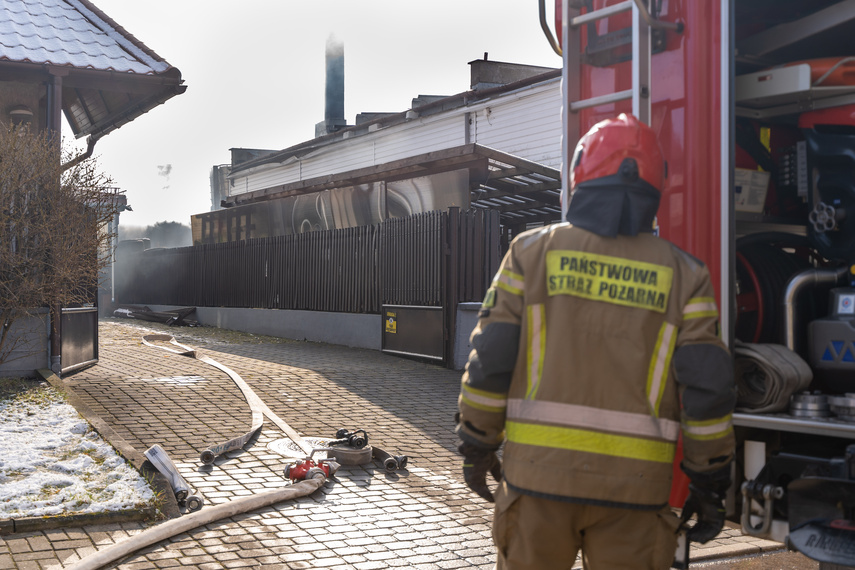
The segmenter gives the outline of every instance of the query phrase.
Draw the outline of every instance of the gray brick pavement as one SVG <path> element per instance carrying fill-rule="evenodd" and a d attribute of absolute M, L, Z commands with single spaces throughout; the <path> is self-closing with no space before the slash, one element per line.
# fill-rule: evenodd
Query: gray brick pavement
<path fill-rule="evenodd" d="M 238 373 L 276 414 L 306 437 L 332 437 L 338 428 L 366 429 L 373 444 L 410 457 L 408 469 L 391 475 L 375 464 L 342 467 L 333 479 L 312 495 L 212 523 L 140 551 L 115 566 L 125 570 L 165 568 L 223 569 L 230 568 L 369 570 L 392 568 L 435 569 L 492 568 L 495 558 L 490 536 L 491 506 L 467 490 L 460 474 L 452 419 L 459 387 L 459 372 L 366 350 L 198 329 L 176 329 L 145 323 L 146 328 L 168 333 Z M 140 337 L 146 333 L 132 323 L 110 319 L 101 322 L 100 364 L 64 378 L 65 385 L 129 444 L 141 452 L 156 442 L 165 448 L 184 476 L 213 505 L 288 484 L 281 472 L 290 459 L 268 447 L 285 436 L 267 420 L 259 435 L 243 449 L 220 457 L 212 466 L 202 466 L 197 459 L 201 449 L 248 431 L 252 417 L 242 395 L 226 374 L 199 361 L 144 346 Z M 0 568 L 33 569 L 60 568 L 145 529 L 149 523 L 134 522 L 49 530 L 0 537 Z M 726 529 L 715 541 L 693 552 L 700 559 L 705 552 L 728 556 L 777 548 L 778 544 L 742 537 L 736 529 Z"/>

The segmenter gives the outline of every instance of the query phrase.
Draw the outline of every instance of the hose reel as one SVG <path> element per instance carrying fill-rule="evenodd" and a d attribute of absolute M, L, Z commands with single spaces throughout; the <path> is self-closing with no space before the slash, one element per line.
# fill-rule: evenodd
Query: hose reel
<path fill-rule="evenodd" d="M 753 343 L 782 343 L 781 332 L 781 313 L 780 309 L 784 291 L 790 278 L 811 266 L 810 259 L 815 254 L 806 237 L 778 232 L 766 232 L 742 237 L 736 243 L 736 303 L 738 311 L 735 328 L 735 337 L 741 341 Z M 809 322 L 815 316 L 819 305 L 825 306 L 822 300 L 804 302 L 801 310 L 805 312 L 804 322 Z"/>

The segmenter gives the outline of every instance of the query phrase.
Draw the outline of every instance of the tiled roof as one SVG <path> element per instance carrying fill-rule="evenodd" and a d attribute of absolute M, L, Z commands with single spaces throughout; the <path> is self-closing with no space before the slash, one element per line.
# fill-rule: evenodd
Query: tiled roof
<path fill-rule="evenodd" d="M 0 60 L 98 70 L 150 75 L 161 74 L 171 66 L 86 0 L 0 0 Z"/>
<path fill-rule="evenodd" d="M 91 135 L 96 140 L 186 90 L 180 71 L 169 64 L 88 0 L 0 0 L 0 68 L 4 73 L 4 80 L 44 84 L 47 79 L 62 89 L 61 97 L 57 99 L 76 137 Z"/>

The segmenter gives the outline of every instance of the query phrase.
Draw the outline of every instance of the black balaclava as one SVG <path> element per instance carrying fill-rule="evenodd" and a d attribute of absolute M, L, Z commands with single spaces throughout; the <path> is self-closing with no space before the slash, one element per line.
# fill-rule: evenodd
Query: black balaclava
<path fill-rule="evenodd" d="M 639 177 L 634 163 L 628 168 L 621 167 L 620 173 L 587 181 L 578 185 L 571 196 L 565 221 L 604 237 L 614 237 L 619 234 L 633 236 L 643 233 L 652 233 L 654 220 L 659 206 L 661 193 L 653 186 Z"/>

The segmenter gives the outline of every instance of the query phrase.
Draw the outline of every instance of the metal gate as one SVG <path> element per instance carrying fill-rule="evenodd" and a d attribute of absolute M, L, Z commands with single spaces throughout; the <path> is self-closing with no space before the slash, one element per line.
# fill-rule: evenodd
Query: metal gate
<path fill-rule="evenodd" d="M 451 208 L 446 212 L 430 212 L 397 220 L 389 220 L 383 223 L 385 231 L 381 239 L 384 254 L 382 279 L 383 319 L 382 351 L 390 353 L 448 363 L 454 350 L 457 308 L 460 302 L 480 302 L 499 264 L 499 216 L 496 211 L 472 210 L 462 212 L 457 208 Z"/>
<path fill-rule="evenodd" d="M 63 374 L 98 362 L 98 307 L 86 307 L 84 308 L 63 308 L 61 312 L 60 328 L 61 332 L 61 374 Z"/>

